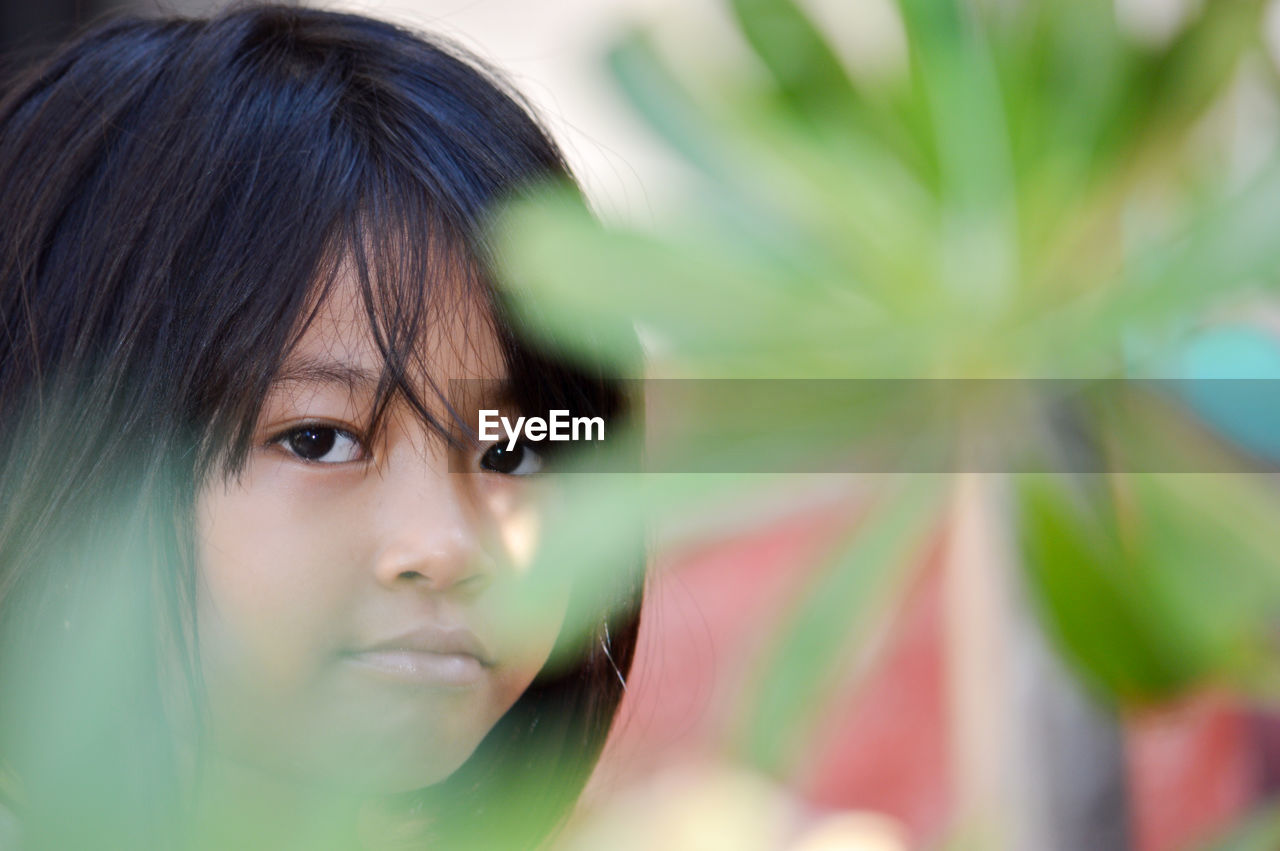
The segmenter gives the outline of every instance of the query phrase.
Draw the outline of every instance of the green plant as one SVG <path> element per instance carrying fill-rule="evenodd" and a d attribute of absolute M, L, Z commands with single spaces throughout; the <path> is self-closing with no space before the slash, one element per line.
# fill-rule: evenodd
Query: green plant
<path fill-rule="evenodd" d="M 747 379 L 1106 379 L 1141 373 L 1214 309 L 1274 288 L 1280 253 L 1280 159 L 1273 155 L 1232 179 L 1218 112 L 1242 74 L 1261 78 L 1274 100 L 1274 75 L 1259 42 L 1265 4 L 1251 0 L 1210 0 L 1165 41 L 1143 40 L 1121 28 L 1110 0 L 1031 0 L 1021 3 L 897 0 L 908 55 L 900 73 L 864 78 L 852 74 L 824 34 L 792 0 L 733 0 L 728 4 L 754 64 L 737 75 L 687 69 L 663 56 L 652 33 L 636 29 L 613 45 L 607 64 L 633 107 L 690 168 L 681 202 L 654 228 L 601 227 L 574 196 L 554 190 L 514 206 L 500 224 L 501 252 L 512 298 L 528 327 L 558 347 L 631 370 L 633 325 L 658 342 L 660 375 Z M 1275 628 L 1280 610 L 1280 558 L 1269 534 L 1280 509 L 1273 487 L 1232 464 L 1184 411 L 1166 401 L 1135 400 L 1128 406 L 1079 406 L 1073 416 L 1096 439 L 1102 474 L 1022 473 L 1013 451 L 996 466 L 1008 483 L 1007 522 L 1042 620 L 1064 654 L 1101 696 L 1122 706 L 1158 702 L 1211 682 L 1267 697 L 1276 686 Z M 821 571 L 812 598 L 799 603 L 760 675 L 760 698 L 744 711 L 743 753 L 771 769 L 783 764 L 832 671 L 891 605 L 913 547 L 936 523 L 945 476 L 891 477 L 882 497 Z M 726 471 L 738 457 L 817 455 L 923 428 L 962 457 L 992 423 L 986 400 L 959 401 L 953 419 L 922 426 L 889 404 L 753 409 L 720 399 L 680 411 L 688 429 L 669 437 L 681 458 L 719 451 Z M 548 546 L 548 563 L 607 563 L 617 535 L 634 534 L 638 518 L 682 516 L 733 494 L 775 483 L 743 475 L 581 478 L 564 523 L 588 533 L 584 560 L 569 546 Z M 1210 475 L 1146 472 L 1135 459 L 1154 442 Z M 1044 411 L 1033 405 L 998 412 L 1010 435 L 1045 434 Z M 728 421 L 746 423 L 740 436 L 725 437 Z"/>

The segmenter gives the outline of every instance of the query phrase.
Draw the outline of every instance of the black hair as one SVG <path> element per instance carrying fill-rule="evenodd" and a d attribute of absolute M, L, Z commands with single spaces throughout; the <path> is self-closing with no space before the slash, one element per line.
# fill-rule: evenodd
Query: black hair
<path fill-rule="evenodd" d="M 7 773 L 32 847 L 65 847 L 67 823 L 92 826 L 103 847 L 167 847 L 182 807 L 171 745 L 173 698 L 158 684 L 177 675 L 193 708 L 200 704 L 194 617 L 195 565 L 192 520 L 196 492 L 213 476 L 234 474 L 244 463 L 262 400 L 280 365 L 325 300 L 342 263 L 356 271 L 369 327 L 385 361 L 373 424 L 393 400 L 407 404 L 444 437 L 457 432 L 415 385 L 424 329 L 450 311 L 480 300 L 526 408 L 571 404 L 588 415 L 618 416 L 624 407 L 618 385 L 597 369 L 564 361 L 520 336 L 491 280 L 486 221 L 498 203 L 542 181 L 570 179 L 561 154 L 518 97 L 458 49 L 367 17 L 300 8 L 258 5 L 203 19 L 121 19 L 96 25 L 0 90 L 0 536 L 0 778 Z M 455 845 L 535 846 L 563 820 L 597 759 L 625 687 L 636 638 L 643 570 L 594 604 L 604 616 L 571 665 L 540 676 L 458 772 L 428 792 L 424 830 Z M 500 805 L 521 823 L 520 835 L 501 834 L 489 815 Z M 83 770 L 90 763 L 118 766 L 110 775 Z M 57 728 L 56 747 L 32 730 Z"/>

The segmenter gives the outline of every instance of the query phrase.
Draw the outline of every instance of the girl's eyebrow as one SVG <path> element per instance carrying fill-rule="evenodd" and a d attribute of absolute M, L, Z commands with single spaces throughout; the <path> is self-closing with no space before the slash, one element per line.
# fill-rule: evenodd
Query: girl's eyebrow
<path fill-rule="evenodd" d="M 287 359 L 271 382 L 272 386 L 301 383 L 322 384 L 341 384 L 349 390 L 366 392 L 376 389 L 384 377 L 380 372 L 352 363 L 305 356 L 294 356 Z M 453 399 L 455 403 L 460 401 L 463 408 L 482 406 L 504 407 L 514 405 L 518 397 L 515 386 L 509 376 L 497 379 L 462 379 L 450 381 L 451 397 L 456 389 L 462 388 L 462 395 Z"/>
<path fill-rule="evenodd" d="M 375 389 L 382 379 L 381 372 L 351 363 L 321 359 L 305 356 L 295 356 L 286 361 L 272 381 L 272 385 L 295 383 L 341 384 L 353 391 Z"/>
<path fill-rule="evenodd" d="M 298 384 L 339 385 L 354 397 L 362 398 L 376 394 L 384 378 L 383 374 L 359 364 L 301 355 L 295 355 L 288 358 L 271 382 L 271 388 Z M 499 378 L 473 379 L 454 379 L 447 382 L 447 397 L 444 401 L 454 420 L 465 425 L 471 413 L 481 408 L 508 409 L 517 405 L 518 396 L 510 375 Z"/>

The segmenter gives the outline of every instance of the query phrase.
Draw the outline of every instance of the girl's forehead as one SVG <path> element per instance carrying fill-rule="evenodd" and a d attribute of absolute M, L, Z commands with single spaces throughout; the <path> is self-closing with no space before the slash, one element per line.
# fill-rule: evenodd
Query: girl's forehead
<path fill-rule="evenodd" d="M 415 384 L 422 386 L 429 379 L 439 385 L 451 379 L 502 379 L 507 372 L 503 350 L 494 328 L 489 307 L 478 294 L 464 292 L 460 286 L 454 291 L 424 302 L 425 312 L 412 328 L 381 328 L 384 338 L 389 338 L 403 364 L 424 374 L 412 376 Z M 284 361 L 281 372 L 287 374 L 292 367 L 326 365 L 378 377 L 386 364 L 374 330 L 374 322 L 384 323 L 382 317 L 370 315 L 358 278 L 346 267 L 337 276 Z M 408 331 L 412 332 L 412 339 L 405 339 Z"/>

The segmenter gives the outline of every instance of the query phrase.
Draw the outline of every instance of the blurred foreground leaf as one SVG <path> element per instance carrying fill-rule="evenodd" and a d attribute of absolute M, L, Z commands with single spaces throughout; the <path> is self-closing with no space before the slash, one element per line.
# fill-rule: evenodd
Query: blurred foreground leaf
<path fill-rule="evenodd" d="M 501 267 L 517 312 L 532 333 L 579 357 L 624 366 L 639 327 L 664 373 L 699 378 L 1111 378 L 1129 375 L 1135 353 L 1173 349 L 1209 311 L 1277 285 L 1280 262 L 1280 159 L 1273 146 L 1248 170 L 1231 172 L 1234 141 L 1214 114 L 1251 59 L 1261 59 L 1262 0 L 1223 0 L 1201 4 L 1177 31 L 1155 39 L 1124 29 L 1110 0 L 1036 0 L 1015 4 L 938 0 L 899 0 L 895 6 L 906 40 L 905 74 L 872 79 L 852 73 L 834 40 L 792 0 L 729 0 L 730 14 L 755 65 L 738 75 L 713 74 L 662 51 L 660 32 L 632 30 L 609 52 L 609 67 L 636 111 L 691 169 L 681 200 L 650 228 L 603 227 L 564 192 L 524 200 L 502 219 Z M 1104 455 L 1115 464 L 1111 477 L 1025 477 L 1017 488 L 1019 530 L 1029 574 L 1053 632 L 1094 683 L 1121 700 L 1151 701 L 1208 681 L 1268 694 L 1275 688 L 1269 625 L 1280 610 L 1279 565 L 1264 539 L 1279 506 L 1265 484 L 1248 478 L 1126 474 L 1126 455 Z M 874 591 L 899 554 L 891 542 L 917 528 L 892 510 L 861 523 L 845 569 L 829 566 L 800 622 L 787 624 L 762 681 L 760 702 L 744 724 L 758 760 L 773 765 L 785 746 L 762 730 L 796 724 L 860 622 L 875 622 L 887 598 Z M 762 409 L 713 402 L 681 408 L 693 426 L 676 441 L 676 457 L 714 456 L 717 430 L 732 453 L 784 466 L 807 452 L 821 465 L 841 438 L 855 445 L 909 445 L 925 426 L 903 407 Z M 933 428 L 921 445 L 980 445 L 988 425 L 1025 416 L 958 393 L 949 430 Z M 609 536 L 638 505 L 620 490 L 589 504 L 592 559 L 610 551 Z M 1164 445 L 1178 437 L 1182 412 L 1171 406 L 1165 419 L 1146 419 L 1135 441 Z M 653 484 L 647 503 L 701 506 L 679 478 Z M 1106 446 L 1124 420 L 1086 412 L 1086 428 Z M 1017 474 L 1021 448 L 1010 445 L 993 470 Z M 1215 449 L 1189 447 L 1186 470 L 1214 456 Z M 821 641 L 835 649 L 818 661 L 813 653 Z M 569 546 L 556 559 L 582 558 Z"/>
<path fill-rule="evenodd" d="M 907 477 L 879 497 L 861 523 L 856 524 L 834 550 L 827 564 L 817 566 L 804 594 L 777 629 L 754 686 L 754 699 L 747 700 L 739 734 L 741 751 L 753 765 L 778 773 L 791 767 L 790 762 L 808 743 L 809 729 L 826 704 L 826 697 L 846 679 L 849 669 L 865 659 L 866 643 L 885 622 L 913 575 L 921 549 L 935 520 L 941 493 L 935 477 Z"/>
<path fill-rule="evenodd" d="M 1201 851 L 1271 851 L 1280 846 L 1280 805 L 1271 804 L 1247 816 L 1241 824 L 1236 825 L 1228 831 L 1226 836 L 1203 845 Z"/>
<path fill-rule="evenodd" d="M 1134 474 L 1106 477 L 1089 483 L 1097 489 L 1090 494 L 1065 479 L 1034 476 L 1019 477 L 1018 488 L 1021 533 L 1026 565 L 1049 622 L 1069 654 L 1106 691 L 1130 702 L 1150 702 L 1170 697 L 1201 680 L 1223 680 L 1240 689 L 1275 690 L 1275 625 L 1280 614 L 1280 559 L 1269 531 L 1280 505 L 1275 494 L 1250 478 L 1226 475 Z"/>

